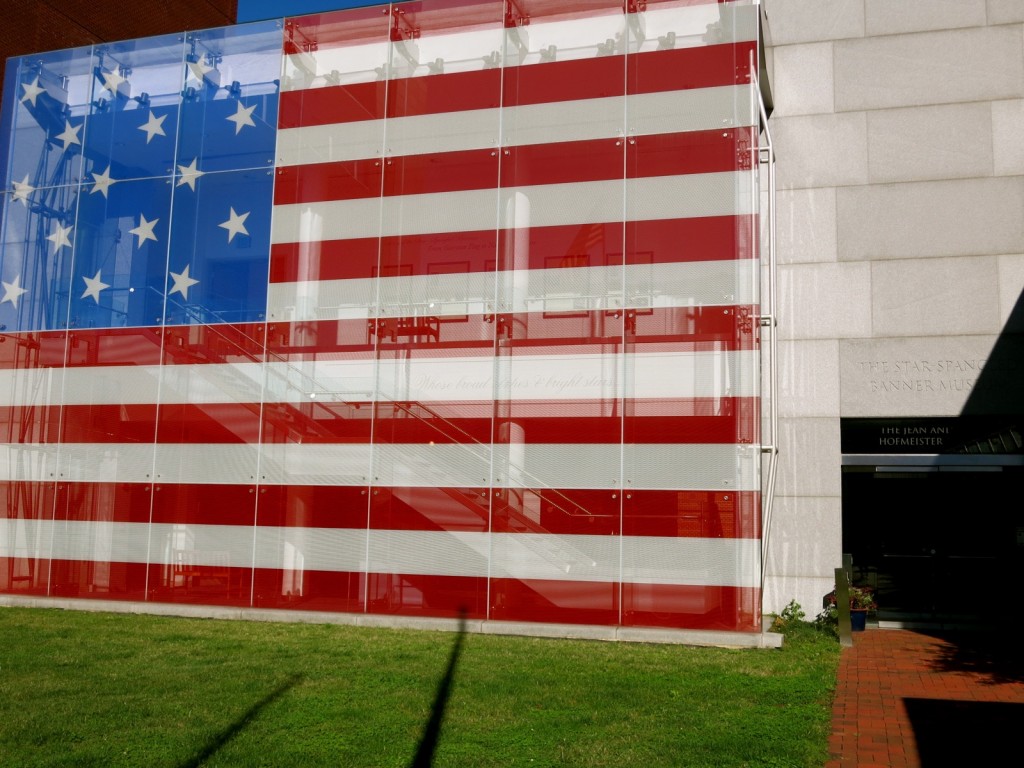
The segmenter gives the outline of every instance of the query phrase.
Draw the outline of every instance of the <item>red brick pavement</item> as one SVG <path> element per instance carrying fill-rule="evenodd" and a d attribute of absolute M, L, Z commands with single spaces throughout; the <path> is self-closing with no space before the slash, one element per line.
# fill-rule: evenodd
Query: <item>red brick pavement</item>
<path fill-rule="evenodd" d="M 985 754 L 995 757 L 1003 742 L 1017 739 L 1024 722 L 1024 680 L 1016 649 L 1005 646 L 1012 656 L 993 649 L 991 636 L 965 635 L 949 639 L 911 630 L 871 629 L 854 635 L 854 646 L 842 650 L 835 698 L 827 768 L 884 766 L 895 768 L 949 764 L 961 752 L 972 754 L 975 762 Z"/>

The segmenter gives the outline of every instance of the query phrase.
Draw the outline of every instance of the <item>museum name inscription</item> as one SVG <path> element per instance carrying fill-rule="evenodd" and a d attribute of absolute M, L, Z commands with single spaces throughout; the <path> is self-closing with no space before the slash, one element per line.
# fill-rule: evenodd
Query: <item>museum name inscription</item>
<path fill-rule="evenodd" d="M 883 360 L 859 361 L 860 370 L 871 377 L 866 382 L 871 392 L 897 393 L 902 392 L 966 392 L 973 388 L 986 360 L 982 359 L 955 360 L 941 359 L 926 360 Z"/>

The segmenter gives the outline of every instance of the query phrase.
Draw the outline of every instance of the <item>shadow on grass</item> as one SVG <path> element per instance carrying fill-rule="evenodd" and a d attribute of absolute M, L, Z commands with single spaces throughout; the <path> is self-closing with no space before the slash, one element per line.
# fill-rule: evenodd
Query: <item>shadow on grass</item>
<path fill-rule="evenodd" d="M 455 669 L 457 664 L 466 631 L 465 611 L 461 611 L 459 629 L 452 651 L 446 671 L 439 684 L 430 716 L 414 757 L 409 768 L 431 768 L 438 741 L 445 711 L 453 682 Z"/>
<path fill-rule="evenodd" d="M 242 730 L 266 707 L 278 699 L 303 679 L 302 675 L 296 674 L 291 676 L 279 685 L 265 697 L 256 703 L 237 720 L 210 741 L 202 751 L 193 758 L 181 764 L 180 768 L 196 768 L 201 765 Z"/>

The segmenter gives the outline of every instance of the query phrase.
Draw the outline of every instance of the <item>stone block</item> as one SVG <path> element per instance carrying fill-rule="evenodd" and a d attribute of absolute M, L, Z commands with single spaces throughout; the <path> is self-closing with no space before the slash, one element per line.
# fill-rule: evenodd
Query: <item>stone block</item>
<path fill-rule="evenodd" d="M 989 25 L 1003 24 L 1024 21 L 1024 4 L 1019 0 L 987 0 L 987 21 Z"/>
<path fill-rule="evenodd" d="M 779 437 L 780 460 L 777 476 L 776 493 L 782 496 L 841 496 L 840 457 L 841 456 L 839 418 L 787 418 L 780 420 Z"/>
<path fill-rule="evenodd" d="M 992 300 L 999 294 L 999 278 L 996 258 L 989 256 L 969 256 L 952 258 L 881 261 L 872 264 L 871 296 L 873 337 L 956 335 L 998 333 L 1001 327 L 998 303 Z"/>
<path fill-rule="evenodd" d="M 986 102 L 872 111 L 867 114 L 869 177 L 872 182 L 909 181 L 988 176 L 992 173 L 993 155 L 992 108 Z"/>
<path fill-rule="evenodd" d="M 776 497 L 777 504 L 773 511 L 769 551 L 766 565 L 769 572 L 775 574 L 827 577 L 834 577 L 834 568 L 841 564 L 841 498 L 837 496 L 827 497 Z"/>
<path fill-rule="evenodd" d="M 833 112 L 833 85 L 832 42 L 787 46 L 774 49 L 774 68 L 771 80 L 774 98 L 774 115 L 780 117 L 784 116 L 829 113 Z"/>
<path fill-rule="evenodd" d="M 992 141 L 994 156 L 994 171 L 996 175 L 1017 175 L 1024 174 L 1024 131 L 1024 99 L 997 101 L 991 103 L 992 121 Z"/>
<path fill-rule="evenodd" d="M 837 112 L 1024 97 L 1024 39 L 1018 26 L 997 26 L 888 36 L 838 41 L 834 45 L 835 105 Z"/>
<path fill-rule="evenodd" d="M 789 601 L 794 599 L 800 604 L 806 615 L 805 620 L 812 620 L 821 609 L 821 598 L 834 588 L 834 568 L 841 566 L 841 555 L 835 566 L 829 569 L 829 575 L 819 577 L 780 575 L 770 574 L 766 577 L 763 600 L 763 610 L 767 613 L 780 613 Z"/>
<path fill-rule="evenodd" d="M 863 0 L 769 0 L 765 5 L 771 44 L 776 46 L 799 43 L 858 37 L 864 34 L 864 9 Z"/>
<path fill-rule="evenodd" d="M 944 259 L 903 259 L 895 261 L 878 261 L 871 264 L 871 336 L 875 338 L 898 336 L 944 336 L 954 334 L 990 334 L 999 332 L 999 306 L 992 298 L 998 295 L 998 272 L 995 256 L 964 256 Z"/>
<path fill-rule="evenodd" d="M 832 263 L 826 264 L 803 264 L 783 266 L 778 269 L 779 289 L 780 338 L 836 338 L 869 336 L 871 331 L 870 288 L 870 265 L 866 263 L 854 264 Z"/>
<path fill-rule="evenodd" d="M 907 0 L 865 0 L 865 27 L 867 36 L 982 26 L 986 26 L 986 4 L 985 0 Z"/>
<path fill-rule="evenodd" d="M 1024 253 L 1024 177 L 1006 177 L 922 182 L 842 188 L 837 190 L 837 226 L 840 260 L 884 259 L 940 256 Z"/>
<path fill-rule="evenodd" d="M 834 188 L 807 189 L 779 191 L 776 196 L 776 243 L 779 263 L 786 264 L 821 262 L 833 262 L 837 260 L 836 223 L 836 192 Z"/>
<path fill-rule="evenodd" d="M 1001 329 L 1017 332 L 1024 332 L 1024 327 L 1019 327 L 1024 321 L 1024 255 L 998 256 L 999 312 Z M 1012 313 L 1014 320 L 1014 325 L 1012 329 L 1005 329 L 1006 324 L 1010 321 Z"/>
<path fill-rule="evenodd" d="M 780 342 L 778 346 L 779 386 L 779 413 L 781 418 L 812 417 L 835 417 L 839 412 L 840 397 L 839 382 L 838 340 L 796 340 Z"/>
<path fill-rule="evenodd" d="M 894 339 L 839 340 L 841 411 L 842 417 L 886 417 L 955 416 L 960 414 L 982 376 L 988 376 L 990 381 L 1001 379 L 998 367 L 990 372 L 985 370 L 996 340 L 996 336 L 913 337 Z M 995 403 L 993 412 L 1003 406 Z"/>
<path fill-rule="evenodd" d="M 779 189 L 786 189 L 863 184 L 868 181 L 867 160 L 867 121 L 865 113 L 848 113 L 774 118 L 772 128 L 777 157 L 777 184 Z"/>

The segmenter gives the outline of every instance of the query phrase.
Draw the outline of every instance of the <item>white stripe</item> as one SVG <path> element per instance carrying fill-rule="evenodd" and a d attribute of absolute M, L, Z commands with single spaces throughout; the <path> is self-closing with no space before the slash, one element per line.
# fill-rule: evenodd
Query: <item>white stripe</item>
<path fill-rule="evenodd" d="M 220 403 L 297 403 L 394 402 L 524 401 L 547 400 L 608 402 L 609 398 L 689 398 L 750 397 L 758 395 L 758 351 L 697 351 L 584 354 L 510 354 L 506 347 L 496 362 L 491 356 L 393 358 L 345 360 L 328 357 L 312 361 L 167 366 L 163 386 L 157 386 L 160 369 L 144 366 L 67 368 L 64 405 L 190 404 L 198 407 Z M 30 393 L 0 386 L 0 407 L 35 405 Z M 105 390 L 99 385 L 109 380 L 112 371 L 122 372 L 126 380 L 144 380 L 149 386 Z M 251 388 L 221 385 L 217 381 L 251 381 Z M 338 414 L 322 412 L 316 418 L 338 418 Z M 266 373 L 266 387 L 260 387 L 260 377 Z M 255 409 L 250 418 L 259 418 Z"/>
<path fill-rule="evenodd" d="M 433 74 L 428 64 L 443 59 L 446 72 L 481 69 L 483 59 L 495 51 L 505 50 L 504 67 L 529 66 L 541 62 L 540 51 L 555 45 L 559 61 L 594 57 L 598 44 L 629 34 L 631 52 L 655 50 L 672 33 L 675 48 L 702 47 L 713 43 L 733 43 L 756 40 L 758 25 L 757 6 L 747 0 L 718 5 L 712 2 L 681 7 L 652 7 L 640 14 L 600 14 L 592 17 L 550 21 L 542 17 L 531 19 L 529 25 L 506 31 L 503 45 L 500 21 L 492 27 L 465 32 L 421 35 L 412 45 L 402 44 L 403 50 L 420 64 L 414 67 L 398 50 L 390 50 L 387 41 L 332 46 L 329 40 L 321 42 L 315 51 L 286 56 L 282 92 L 346 84 L 377 81 L 391 59 L 390 76 L 395 79 Z M 723 21 L 723 15 L 730 11 L 732 21 Z M 715 32 L 713 41 L 708 40 L 711 27 Z"/>
<path fill-rule="evenodd" d="M 149 563 L 167 568 L 156 577 L 166 583 L 192 568 L 258 568 L 303 571 L 358 572 L 366 570 L 368 551 L 370 573 L 579 581 L 606 583 L 619 582 L 705 586 L 758 587 L 759 541 L 748 539 L 725 539 L 386 530 L 256 527 L 254 558 L 254 528 L 249 526 L 85 521 L 31 521 L 0 519 L 0 557 L 44 557 L 91 562 Z M 620 571 L 619 543 L 626 557 Z M 486 561 L 493 551 L 493 562 L 489 573 Z M 52 550 L 44 544 L 52 539 Z"/>
<path fill-rule="evenodd" d="M 10 457 L 27 459 L 0 464 L 0 481 L 40 481 L 56 479 L 75 482 L 255 485 L 257 481 L 269 485 L 334 485 L 339 486 L 511 488 L 542 489 L 555 488 L 669 490 L 756 491 L 760 486 L 758 463 L 752 459 L 750 446 L 729 444 L 596 444 L 437 444 L 204 444 L 101 444 L 79 443 L 58 446 L 33 444 L 3 446 Z M 39 471 L 40 457 L 46 458 L 46 471 Z"/>
<path fill-rule="evenodd" d="M 268 287 L 268 319 L 279 321 L 297 321 L 371 318 L 371 307 L 380 302 L 373 317 L 432 318 L 490 314 L 494 312 L 555 312 L 597 310 L 707 307 L 757 303 L 756 260 L 715 260 L 639 265 L 582 267 L 371 278 L 271 283 Z"/>
<path fill-rule="evenodd" d="M 620 139 L 625 132 L 636 136 L 730 128 L 754 125 L 749 84 L 636 95 L 412 116 L 284 129 L 278 130 L 278 167 L 381 158 L 381 154 L 399 156 L 602 139 Z"/>
<path fill-rule="evenodd" d="M 493 230 L 500 227 L 539 227 L 601 223 L 612 221 L 640 221 L 728 215 L 747 215 L 754 212 L 749 172 L 711 173 L 567 183 L 296 204 L 274 206 L 271 242 L 285 243 L 468 231 Z M 629 199 L 643 200 L 643 205 L 628 206 Z M 624 195 L 627 202 L 627 211 L 624 217 Z"/>

